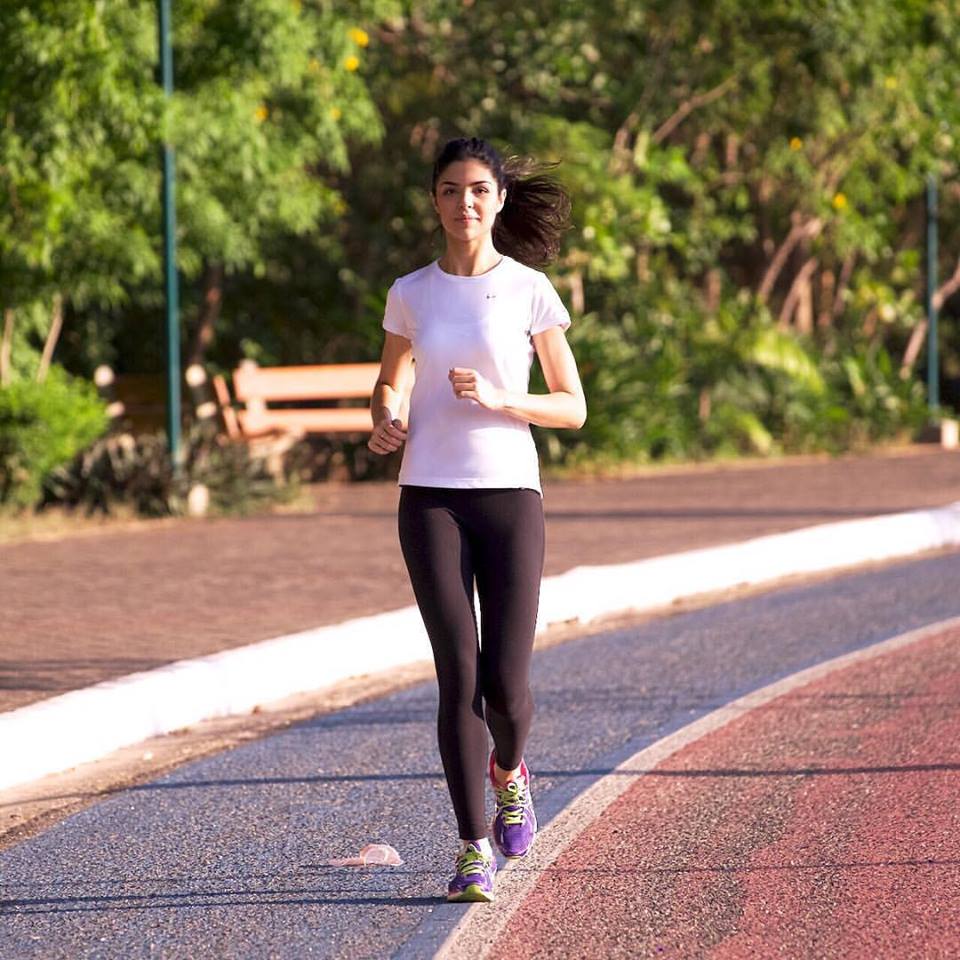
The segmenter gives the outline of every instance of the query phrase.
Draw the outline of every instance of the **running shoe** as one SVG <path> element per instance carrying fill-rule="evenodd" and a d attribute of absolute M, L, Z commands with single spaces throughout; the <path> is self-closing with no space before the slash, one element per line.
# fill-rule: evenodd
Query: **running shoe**
<path fill-rule="evenodd" d="M 491 752 L 489 764 L 489 775 L 496 797 L 496 811 L 492 825 L 493 840 L 501 852 L 507 859 L 519 859 L 526 855 L 532 844 L 537 831 L 537 822 L 530 794 L 530 775 L 525 762 L 521 760 L 521 771 L 519 776 L 502 785 L 497 782 L 494 775 L 495 754 Z"/>
<path fill-rule="evenodd" d="M 476 844 L 469 843 L 458 857 L 456 865 L 456 874 L 449 884 L 447 898 L 448 902 L 492 902 L 494 898 L 494 880 L 497 869 L 496 859 L 492 856 L 486 857 Z"/>

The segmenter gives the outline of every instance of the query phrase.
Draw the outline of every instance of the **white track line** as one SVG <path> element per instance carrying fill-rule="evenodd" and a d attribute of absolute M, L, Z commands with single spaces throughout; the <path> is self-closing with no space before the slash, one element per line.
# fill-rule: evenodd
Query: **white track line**
<path fill-rule="evenodd" d="M 329 687 L 348 678 L 386 671 L 395 666 L 431 660 L 430 649 L 417 608 L 411 606 L 233 649 L 112 680 L 0 714 L 0 790 L 106 756 L 114 750 L 212 718 L 243 713 L 290 696 Z M 543 580 L 538 629 L 572 620 L 587 623 L 603 615 L 656 610 L 679 600 L 740 586 L 769 583 L 786 576 L 843 569 L 865 563 L 904 557 L 923 551 L 960 545 L 960 502 L 945 507 L 815 526 L 722 546 L 673 554 L 633 563 L 578 568 Z"/>
<path fill-rule="evenodd" d="M 496 903 L 472 905 L 435 954 L 436 960 L 480 960 L 487 955 L 516 911 L 534 888 L 543 873 L 581 833 L 587 830 L 606 809 L 635 783 L 637 777 L 652 770 L 669 757 L 701 738 L 717 731 L 736 719 L 806 685 L 837 671 L 956 628 L 960 628 L 960 616 L 926 626 L 832 659 L 791 675 L 729 703 L 638 752 L 588 788 L 559 813 L 539 834 L 531 853 L 521 861 L 511 862 L 497 874 Z"/>

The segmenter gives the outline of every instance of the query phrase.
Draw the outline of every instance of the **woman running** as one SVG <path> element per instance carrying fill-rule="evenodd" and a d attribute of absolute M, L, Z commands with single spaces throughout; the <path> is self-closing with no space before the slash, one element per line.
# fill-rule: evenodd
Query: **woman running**
<path fill-rule="evenodd" d="M 580 428 L 587 412 L 576 364 L 565 335 L 571 317 L 545 274 L 533 268 L 554 259 L 569 218 L 570 200 L 562 188 L 530 161 L 504 161 L 485 140 L 453 139 L 442 148 L 433 168 L 431 195 L 446 242 L 441 258 L 396 280 L 389 290 L 383 323 L 386 332 L 379 378 L 371 400 L 374 427 L 368 446 L 384 456 L 405 446 L 400 473 L 399 533 L 402 552 L 433 651 L 439 687 L 438 736 L 440 753 L 462 842 L 447 900 L 491 902 L 497 863 L 486 831 L 484 780 L 488 775 L 496 797 L 493 839 L 505 858 L 521 858 L 530 850 L 537 828 L 524 752 L 533 712 L 529 676 L 544 556 L 544 524 L 537 453 L 529 427 Z M 537 355 L 550 393 L 527 393 L 533 356 Z M 474 583 L 481 608 L 479 638 L 474 605 Z M 488 728 L 494 742 L 488 763 Z"/>

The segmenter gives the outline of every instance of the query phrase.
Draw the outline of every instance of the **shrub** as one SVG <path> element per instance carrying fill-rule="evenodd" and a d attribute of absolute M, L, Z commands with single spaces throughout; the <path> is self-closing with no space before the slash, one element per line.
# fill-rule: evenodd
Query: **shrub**
<path fill-rule="evenodd" d="M 157 517 L 185 513 L 189 490 L 200 483 L 208 488 L 212 512 L 223 514 L 242 514 L 250 512 L 260 505 L 287 499 L 295 493 L 296 486 L 271 474 L 262 459 L 252 458 L 246 445 L 225 441 L 211 426 L 196 426 L 184 437 L 182 470 L 175 472 L 163 433 L 137 435 L 118 433 L 103 437 L 77 455 L 71 463 L 56 470 L 45 480 L 43 506 L 58 504 L 71 508 L 84 508 L 89 515 L 96 512 L 109 513 L 117 504 L 127 504 L 143 516 Z"/>
<path fill-rule="evenodd" d="M 24 509 L 38 502 L 44 478 L 53 470 L 70 461 L 77 452 L 103 433 L 108 423 L 106 411 L 93 386 L 85 381 L 73 378 L 54 365 L 43 383 L 22 379 L 0 389 L 0 503 Z"/>
<path fill-rule="evenodd" d="M 909 437 L 926 419 L 923 387 L 914 380 L 901 378 L 886 349 L 854 342 L 830 351 L 810 338 L 778 329 L 771 317 L 748 300 L 726 299 L 713 316 L 705 317 L 697 305 L 675 294 L 668 300 L 601 319 L 598 313 L 579 317 L 571 330 L 571 341 L 583 380 L 590 412 L 582 431 L 535 431 L 545 464 L 572 466 L 822 451 L 837 453 L 873 443 Z M 545 390 L 541 377 L 535 376 L 533 390 Z"/>

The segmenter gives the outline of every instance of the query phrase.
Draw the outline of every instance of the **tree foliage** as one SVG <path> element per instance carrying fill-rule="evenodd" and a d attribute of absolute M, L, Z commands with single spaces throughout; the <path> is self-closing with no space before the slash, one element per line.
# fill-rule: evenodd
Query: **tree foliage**
<path fill-rule="evenodd" d="M 376 358 L 385 290 L 396 275 L 417 268 L 440 251 L 427 189 L 435 149 L 450 135 L 485 135 L 505 150 L 557 161 L 574 199 L 574 227 L 551 274 L 576 316 L 571 332 L 591 401 L 587 429 L 579 435 L 542 435 L 543 450 L 555 459 L 683 457 L 749 451 L 836 449 L 909 430 L 923 415 L 922 374 L 924 179 L 932 172 L 941 183 L 941 299 L 946 321 L 946 397 L 960 377 L 953 292 L 960 283 L 960 189 L 955 132 L 960 126 L 960 4 L 955 0 L 601 0 L 588 4 L 549 0 L 526 6 L 501 0 L 181 0 L 175 6 L 176 96 L 166 105 L 155 84 L 156 32 L 153 1 L 43 0 L 4 5 L 0 50 L 0 289 L 19 317 L 61 292 L 68 305 L 63 360 L 80 373 L 104 358 L 140 370 L 155 364 L 159 305 L 159 145 L 165 134 L 177 146 L 180 269 L 184 288 L 185 344 L 225 370 L 244 355 L 279 364 Z M 39 347 L 43 325 L 19 320 L 18 335 Z"/>
<path fill-rule="evenodd" d="M 83 331 L 101 348 L 158 305 L 161 247 L 159 150 L 165 138 L 177 149 L 178 266 L 188 290 L 210 264 L 226 270 L 262 272 L 270 249 L 281 237 L 303 235 L 343 212 L 332 174 L 348 167 L 348 142 L 377 139 L 380 118 L 356 69 L 366 37 L 354 18 L 379 17 L 393 9 L 390 0 L 354 2 L 348 14 L 317 4 L 272 0 L 183 0 L 175 5 L 174 38 L 176 93 L 168 104 L 158 86 L 156 0 L 43 0 L 3 5 L 0 42 L 0 226 L 0 284 L 5 308 L 16 309 L 61 293 L 74 311 L 94 314 L 104 329 Z"/>

